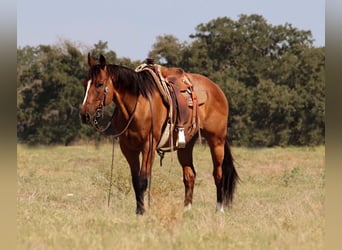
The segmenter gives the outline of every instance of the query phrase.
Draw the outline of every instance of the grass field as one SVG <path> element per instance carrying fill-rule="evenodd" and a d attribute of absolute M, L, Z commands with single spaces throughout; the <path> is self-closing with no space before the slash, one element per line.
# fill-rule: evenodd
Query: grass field
<path fill-rule="evenodd" d="M 183 213 L 183 190 L 182 173 L 174 154 L 171 162 L 171 155 L 167 154 L 163 162 L 163 167 L 159 167 L 159 156 L 155 160 L 151 190 L 151 206 L 143 217 L 135 215 L 135 200 L 131 182 L 129 168 L 118 147 L 115 147 L 114 174 L 110 208 L 107 204 L 112 149 L 111 144 L 102 144 L 97 147 L 90 145 L 84 145 L 28 148 L 22 145 L 17 145 L 17 249 L 93 249 L 238 249 L 324 249 L 324 209 L 325 147 L 246 149 L 248 148 L 232 148 L 238 172 L 242 180 L 238 185 L 233 207 L 223 214 L 215 212 L 215 186 L 211 175 L 212 169 L 208 147 L 196 146 L 194 151 L 197 176 L 192 210 Z M 147 195 L 145 199 L 147 205 Z"/>

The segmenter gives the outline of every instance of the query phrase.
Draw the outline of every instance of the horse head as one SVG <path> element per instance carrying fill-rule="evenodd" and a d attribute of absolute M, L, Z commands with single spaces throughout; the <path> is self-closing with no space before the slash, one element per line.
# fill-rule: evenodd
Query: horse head
<path fill-rule="evenodd" d="M 103 115 L 103 107 L 109 104 L 113 101 L 113 92 L 114 94 L 113 80 L 110 76 L 107 70 L 107 65 L 105 57 L 102 54 L 100 57 L 99 64 L 95 64 L 95 62 L 89 52 L 88 54 L 88 59 L 89 71 L 87 76 L 84 82 L 84 88 L 85 94 L 80 113 L 81 119 L 83 123 L 91 124 L 96 127 L 99 121 Z"/>

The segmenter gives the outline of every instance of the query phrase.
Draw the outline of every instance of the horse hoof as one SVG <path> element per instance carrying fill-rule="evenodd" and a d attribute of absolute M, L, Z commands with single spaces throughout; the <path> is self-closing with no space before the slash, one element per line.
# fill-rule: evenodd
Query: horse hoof
<path fill-rule="evenodd" d="M 217 213 L 224 213 L 224 211 L 222 203 L 217 203 L 216 210 Z"/>
<path fill-rule="evenodd" d="M 192 205 L 191 204 L 190 202 L 189 204 L 185 205 L 184 208 L 184 212 L 191 210 Z"/>
<path fill-rule="evenodd" d="M 139 210 L 137 207 L 136 211 L 136 215 L 141 216 L 144 214 L 145 210 L 140 208 Z"/>

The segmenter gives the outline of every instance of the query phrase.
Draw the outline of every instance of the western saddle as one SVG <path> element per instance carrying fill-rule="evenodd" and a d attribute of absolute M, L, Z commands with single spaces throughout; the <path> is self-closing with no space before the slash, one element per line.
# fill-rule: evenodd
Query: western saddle
<path fill-rule="evenodd" d="M 194 133 L 199 124 L 198 111 L 198 100 L 192 84 L 184 69 L 173 67 L 168 68 L 157 64 L 154 64 L 153 59 L 148 58 L 145 63 L 138 66 L 134 71 L 139 72 L 145 70 L 149 71 L 157 84 L 162 97 L 164 101 L 169 108 L 169 119 L 166 127 L 162 133 L 162 135 L 157 147 L 158 154 L 162 154 L 173 150 L 173 130 L 178 131 L 178 137 L 176 143 L 176 148 L 184 148 L 186 145 L 185 133 L 184 128 L 191 118 L 191 125 L 186 133 Z M 190 107 L 192 107 L 192 112 L 190 111 Z"/>

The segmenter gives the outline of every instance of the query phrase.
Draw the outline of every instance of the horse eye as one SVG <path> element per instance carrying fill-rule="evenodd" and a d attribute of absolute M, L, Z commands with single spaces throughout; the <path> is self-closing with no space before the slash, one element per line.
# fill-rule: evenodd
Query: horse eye
<path fill-rule="evenodd" d="M 101 82 L 97 82 L 96 84 L 96 88 L 99 88 L 103 86 L 104 84 Z"/>

